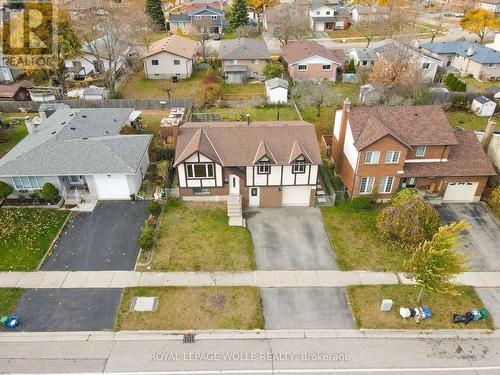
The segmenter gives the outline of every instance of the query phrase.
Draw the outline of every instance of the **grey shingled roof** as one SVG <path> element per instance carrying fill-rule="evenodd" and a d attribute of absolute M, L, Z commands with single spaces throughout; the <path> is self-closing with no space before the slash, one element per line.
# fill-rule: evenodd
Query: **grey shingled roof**
<path fill-rule="evenodd" d="M 107 89 L 103 88 L 99 88 L 95 87 L 97 88 L 84 88 L 83 91 L 83 95 L 102 95 L 106 93 Z"/>
<path fill-rule="evenodd" d="M 248 38 L 238 38 L 236 39 L 220 41 L 219 56 L 220 59 L 240 59 L 244 60 L 255 59 L 270 59 L 270 53 L 266 44 L 263 40 L 252 39 Z"/>
<path fill-rule="evenodd" d="M 377 59 L 377 54 L 370 48 L 354 48 L 349 51 L 349 53 L 354 52 L 355 52 L 359 59 L 359 60 L 366 61 L 373 61 Z"/>
<path fill-rule="evenodd" d="M 454 54 L 470 58 L 471 60 L 481 64 L 500 63 L 500 52 L 488 47 L 473 42 L 465 41 L 461 42 L 451 41 L 449 42 L 427 43 L 422 44 L 421 47 L 437 54 Z M 470 46 L 474 48 L 473 56 L 467 56 L 467 52 Z"/>
<path fill-rule="evenodd" d="M 121 128 L 127 121 L 134 109 L 105 108 L 107 109 L 60 109 L 42 123 L 33 134 L 28 135 L 0 160 L 0 176 L 21 176 L 34 175 L 39 176 L 58 175 L 117 174 L 135 174 L 144 155 L 147 151 L 153 135 L 119 135 Z"/>
<path fill-rule="evenodd" d="M 273 89 L 279 87 L 288 88 L 289 86 L 288 81 L 284 80 L 285 79 L 277 78 L 278 77 L 265 81 L 265 85 L 271 89 Z"/>
<path fill-rule="evenodd" d="M 480 96 L 479 96 L 475 98 L 474 97 L 474 101 L 476 101 L 480 103 L 480 104 L 484 104 L 489 102 L 493 102 L 491 100 L 486 97 L 482 95 Z"/>

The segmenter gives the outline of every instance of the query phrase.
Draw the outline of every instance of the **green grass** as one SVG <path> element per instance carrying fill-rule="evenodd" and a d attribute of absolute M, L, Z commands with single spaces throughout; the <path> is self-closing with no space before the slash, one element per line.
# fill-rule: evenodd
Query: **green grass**
<path fill-rule="evenodd" d="M 490 82 L 486 81 L 484 82 L 474 79 L 476 78 L 470 77 L 458 77 L 467 84 L 471 85 L 472 86 L 480 92 L 483 92 L 489 87 L 496 85 L 496 83 L 494 82 Z"/>
<path fill-rule="evenodd" d="M 225 302 L 221 308 L 215 308 L 211 302 L 211 298 L 215 297 L 215 287 L 141 287 L 139 288 L 126 288 L 123 294 L 115 325 L 115 330 L 160 330 L 207 329 L 239 329 L 244 330 L 264 328 L 264 321 L 258 288 L 246 287 L 217 287 L 218 296 L 224 296 Z M 136 312 L 130 311 L 131 302 L 135 296 L 154 296 L 159 298 L 156 312 Z"/>
<path fill-rule="evenodd" d="M 469 112 L 463 111 L 450 111 L 446 113 L 449 122 L 451 126 L 471 130 L 480 131 L 484 131 L 486 127 L 487 123 L 488 117 L 480 117 L 473 114 Z"/>
<path fill-rule="evenodd" d="M 229 226 L 226 208 L 225 204 L 205 202 L 186 202 L 171 200 L 167 204 L 162 218 L 156 243 L 153 252 L 153 259 L 151 265 L 151 270 L 177 271 L 213 271 L 217 270 L 236 271 L 251 270 L 255 269 L 252 241 L 249 231 L 245 228 Z"/>
<path fill-rule="evenodd" d="M 219 113 L 223 121 L 246 121 L 246 114 L 250 114 L 251 121 L 272 121 L 277 120 L 277 114 L 278 110 L 277 107 L 252 107 L 238 106 L 240 107 L 222 108 L 210 108 L 201 110 L 201 112 L 208 113 Z M 292 121 L 299 120 L 297 113 L 293 107 L 285 106 L 279 107 L 280 120 L 285 120 Z"/>
<path fill-rule="evenodd" d="M 333 207 L 326 207 L 321 209 L 325 225 L 338 261 L 340 270 L 402 271 L 403 267 L 404 259 L 408 256 L 403 252 L 395 249 L 380 239 L 377 234 L 376 223 L 376 219 L 378 211 L 374 209 L 366 210 L 354 210 L 346 202 Z"/>
<path fill-rule="evenodd" d="M 154 80 L 145 78 L 144 71 L 141 71 L 129 77 L 129 78 L 122 88 L 124 98 L 131 99 L 165 99 L 169 96 L 162 89 L 162 84 L 167 81 L 171 83 L 171 80 L 163 79 Z M 189 79 L 180 79 L 177 83 L 173 84 L 173 89 L 171 92 L 171 98 L 193 98 L 200 90 L 204 71 L 196 71 Z"/>
<path fill-rule="evenodd" d="M 19 299 L 22 295 L 23 289 L 17 288 L 0 288 L 0 316 L 9 315 L 13 312 Z"/>
<path fill-rule="evenodd" d="M 68 211 L 60 211 L 55 209 L 39 208 L 1 208 L 0 213 L 0 271 L 35 271 L 45 255 L 69 213 Z"/>
<path fill-rule="evenodd" d="M 24 120 L 22 120 L 18 117 L 24 117 L 22 113 L 18 116 L 11 116 L 7 115 L 2 117 L 3 123 L 8 123 L 14 117 L 20 121 L 18 125 L 15 126 L 13 130 L 9 131 L 11 138 L 6 142 L 0 144 L 0 158 L 6 154 L 18 143 L 28 134 L 27 129 L 25 125 Z"/>
<path fill-rule="evenodd" d="M 491 317 L 478 321 L 472 321 L 468 325 L 460 324 L 453 324 L 453 313 L 463 314 L 473 308 L 482 309 L 484 306 L 473 287 L 467 286 L 460 286 L 456 288 L 461 292 L 461 296 L 451 296 L 428 291 L 424 291 L 423 298 L 419 306 L 427 307 L 432 311 L 433 316 L 417 323 L 413 317 L 404 319 L 399 314 L 400 307 L 413 308 L 417 306 L 417 301 L 420 288 L 416 286 L 400 285 L 382 285 L 378 286 L 353 286 L 347 288 L 347 294 L 355 319 L 357 328 L 372 329 L 493 329 L 493 322 Z M 391 312 L 380 312 L 380 304 L 382 299 L 392 299 L 394 303 Z"/>

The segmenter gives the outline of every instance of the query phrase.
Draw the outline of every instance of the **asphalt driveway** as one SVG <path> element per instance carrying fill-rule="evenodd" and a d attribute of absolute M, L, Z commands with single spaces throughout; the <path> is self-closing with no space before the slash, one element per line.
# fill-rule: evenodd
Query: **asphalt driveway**
<path fill-rule="evenodd" d="M 316 287 L 312 288 L 264 288 L 260 289 L 265 323 L 265 329 L 351 329 L 355 328 L 353 318 L 348 305 L 346 294 L 344 288 L 335 288 Z"/>
<path fill-rule="evenodd" d="M 462 240 L 462 251 L 470 256 L 471 260 L 470 265 L 473 266 L 475 271 L 483 271 L 500 270 L 500 227 L 497 221 L 491 214 L 487 206 L 483 203 L 460 204 L 445 204 L 436 206 L 441 215 L 443 224 L 447 224 L 453 221 L 457 221 L 463 219 L 471 226 L 464 234 Z"/>
<path fill-rule="evenodd" d="M 51 254 L 40 268 L 45 271 L 91 271 L 114 270 L 133 270 L 139 251 L 136 241 L 140 233 L 140 229 L 148 215 L 147 209 L 148 201 L 131 202 L 127 201 L 118 201 L 114 202 L 100 202 L 92 213 L 79 213 L 69 221 L 57 241 Z"/>
<path fill-rule="evenodd" d="M 253 210 L 246 212 L 247 226 L 251 233 L 256 260 L 257 269 L 262 270 L 334 270 L 338 269 L 334 253 L 324 226 L 322 215 L 318 208 L 308 207 L 290 207 L 286 208 L 270 208 Z"/>
<path fill-rule="evenodd" d="M 18 330 L 35 332 L 62 331 L 86 331 L 109 330 L 113 329 L 116 315 L 120 302 L 122 289 L 101 289 L 26 289 L 19 301 L 16 308 L 12 315 L 18 316 L 20 320 Z"/>

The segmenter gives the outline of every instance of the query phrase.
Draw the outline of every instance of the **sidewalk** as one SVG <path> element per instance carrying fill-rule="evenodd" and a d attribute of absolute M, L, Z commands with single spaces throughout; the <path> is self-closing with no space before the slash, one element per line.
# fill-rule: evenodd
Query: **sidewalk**
<path fill-rule="evenodd" d="M 214 282 L 211 274 L 207 272 L 146 272 L 124 271 L 85 271 L 79 272 L 53 271 L 39 272 L 0 272 L 0 287 L 37 288 L 120 288 L 142 286 L 213 286 Z M 406 279 L 402 273 L 359 271 L 252 271 L 248 272 L 215 272 L 217 285 L 224 286 L 282 287 L 342 287 L 354 285 L 415 284 L 410 280 Z M 478 287 L 500 287 L 500 272 L 468 272 L 459 276 L 456 283 Z"/>

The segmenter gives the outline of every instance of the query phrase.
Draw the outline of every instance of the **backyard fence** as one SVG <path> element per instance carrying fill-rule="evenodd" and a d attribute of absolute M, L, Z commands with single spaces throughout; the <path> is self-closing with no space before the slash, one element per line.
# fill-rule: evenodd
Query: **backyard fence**
<path fill-rule="evenodd" d="M 221 121 L 221 117 L 220 113 L 191 113 L 191 115 L 189 119 L 189 121 L 194 122 L 204 122 L 217 121 Z"/>
<path fill-rule="evenodd" d="M 192 99 L 182 98 L 176 98 L 174 99 L 115 99 L 93 100 L 73 99 L 61 100 L 46 103 L 44 104 L 59 103 L 63 103 L 68 105 L 72 108 L 133 108 L 139 110 L 159 110 L 177 107 L 191 107 L 193 103 Z M 5 112 L 20 112 L 24 110 L 31 111 L 37 111 L 43 102 L 38 102 L 28 101 L 24 102 L 14 101 L 0 101 L 0 111 Z"/>

